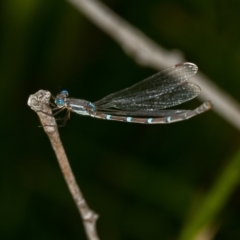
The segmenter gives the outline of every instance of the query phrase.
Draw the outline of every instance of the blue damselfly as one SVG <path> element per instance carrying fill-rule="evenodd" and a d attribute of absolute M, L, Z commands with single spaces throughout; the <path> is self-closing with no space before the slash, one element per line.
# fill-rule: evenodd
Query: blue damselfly
<path fill-rule="evenodd" d="M 81 115 L 89 116 L 101 119 L 146 124 L 158 124 L 171 123 L 185 120 L 209 110 L 212 106 L 210 101 L 205 102 L 194 110 L 188 110 L 164 109 L 175 106 L 195 98 L 201 91 L 197 85 L 187 80 L 197 73 L 198 67 L 192 63 L 185 62 L 185 63 L 178 64 L 164 70 L 140 82 L 135 84 L 130 87 L 111 94 L 94 103 L 81 99 L 69 98 L 69 93 L 65 90 L 61 91 L 55 98 L 55 103 L 58 109 L 71 111 Z"/>

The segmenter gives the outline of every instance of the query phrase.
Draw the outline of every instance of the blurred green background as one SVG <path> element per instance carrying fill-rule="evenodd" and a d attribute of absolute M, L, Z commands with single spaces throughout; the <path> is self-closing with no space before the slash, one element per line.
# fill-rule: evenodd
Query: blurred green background
<path fill-rule="evenodd" d="M 86 239 L 85 234 L 80 217 L 61 174 L 53 151 L 36 115 L 27 105 L 28 96 L 41 89 L 45 89 L 56 95 L 61 89 L 67 89 L 72 97 L 95 101 L 110 93 L 129 86 L 156 72 L 151 69 L 143 68 L 130 59 L 113 40 L 90 22 L 70 4 L 63 0 L 2 0 L 0 4 L 0 57 L 1 151 L 0 184 L 0 239 L 8 240 L 77 239 Z M 169 125 L 155 125 L 149 126 L 98 120 L 73 114 L 65 127 L 60 129 L 61 137 L 77 180 L 91 208 L 100 215 L 97 225 L 100 239 L 109 240 L 124 240 L 171 239 L 192 240 L 204 228 L 208 229 L 209 236 L 213 233 L 215 239 L 240 239 L 240 192 L 238 186 L 240 175 L 239 131 L 230 125 L 211 110 L 191 120 Z M 106 0 L 106 4 L 117 13 L 144 32 L 155 41 L 167 49 L 179 49 L 184 53 L 188 61 L 196 63 L 201 71 L 211 78 L 215 83 L 239 101 L 240 75 L 240 1 L 186 0 L 177 1 L 167 0 L 130 1 L 124 0 Z M 181 108 L 194 108 L 201 103 L 197 99 L 184 104 Z"/>

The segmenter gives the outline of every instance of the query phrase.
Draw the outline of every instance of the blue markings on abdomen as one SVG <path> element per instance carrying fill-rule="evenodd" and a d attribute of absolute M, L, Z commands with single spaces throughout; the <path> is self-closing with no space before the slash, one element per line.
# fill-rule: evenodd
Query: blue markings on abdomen
<path fill-rule="evenodd" d="M 106 115 L 106 119 L 109 120 L 111 120 L 111 115 Z"/>
<path fill-rule="evenodd" d="M 147 123 L 150 124 L 151 124 L 153 119 L 152 118 L 148 118 L 150 119 L 147 119 Z"/>
<path fill-rule="evenodd" d="M 133 117 L 127 117 L 126 120 L 127 122 L 131 122 L 132 118 Z"/>

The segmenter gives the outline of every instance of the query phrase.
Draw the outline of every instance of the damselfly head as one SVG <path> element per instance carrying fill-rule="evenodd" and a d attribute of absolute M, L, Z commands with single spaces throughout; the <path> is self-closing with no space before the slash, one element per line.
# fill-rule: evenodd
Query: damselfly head
<path fill-rule="evenodd" d="M 66 106 L 66 99 L 69 95 L 68 91 L 64 90 L 60 92 L 61 93 L 57 95 L 55 99 L 55 104 L 56 104 L 58 108 L 62 108 Z"/>

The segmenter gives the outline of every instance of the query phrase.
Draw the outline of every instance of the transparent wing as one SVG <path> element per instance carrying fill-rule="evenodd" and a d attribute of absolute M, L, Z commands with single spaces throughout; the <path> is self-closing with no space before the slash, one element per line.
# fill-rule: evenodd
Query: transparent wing
<path fill-rule="evenodd" d="M 194 75 L 197 71 L 197 65 L 190 63 L 183 63 L 171 67 L 160 72 L 130 87 L 109 95 L 98 101 L 94 103 L 99 110 L 114 108 L 120 109 L 128 111 L 136 111 L 140 109 L 145 109 L 145 111 L 152 111 L 156 109 L 162 109 L 180 104 L 184 102 L 188 101 L 197 96 L 200 92 L 200 88 L 196 85 L 192 83 L 187 82 L 188 79 Z"/>

